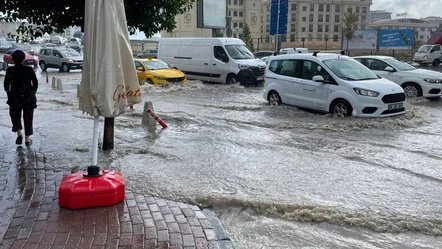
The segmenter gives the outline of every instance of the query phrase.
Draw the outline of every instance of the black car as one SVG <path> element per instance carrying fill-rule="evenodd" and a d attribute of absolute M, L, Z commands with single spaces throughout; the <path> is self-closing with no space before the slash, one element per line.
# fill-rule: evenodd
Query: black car
<path fill-rule="evenodd" d="M 138 56 L 135 57 L 140 58 L 149 58 L 147 57 L 157 58 L 157 51 L 156 49 L 152 49 L 150 50 L 146 50 L 142 53 L 136 55 Z"/>

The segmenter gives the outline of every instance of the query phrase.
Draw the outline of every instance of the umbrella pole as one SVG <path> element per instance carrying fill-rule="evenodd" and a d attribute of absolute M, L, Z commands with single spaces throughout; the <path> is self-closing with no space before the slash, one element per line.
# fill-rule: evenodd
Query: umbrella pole
<path fill-rule="evenodd" d="M 94 121 L 93 136 L 92 155 L 92 165 L 90 166 L 88 166 L 87 173 L 84 175 L 87 176 L 92 177 L 97 176 L 101 176 L 100 171 L 100 167 L 97 166 L 98 148 L 98 132 L 99 120 L 99 116 L 94 116 Z"/>

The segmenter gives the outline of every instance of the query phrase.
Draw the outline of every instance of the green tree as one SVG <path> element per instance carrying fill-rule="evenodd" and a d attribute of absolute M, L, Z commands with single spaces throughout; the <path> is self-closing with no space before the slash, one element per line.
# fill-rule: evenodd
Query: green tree
<path fill-rule="evenodd" d="M 349 42 L 353 37 L 357 28 L 357 24 L 359 20 L 359 15 L 353 12 L 351 5 L 344 14 L 343 23 L 341 27 L 342 36 L 346 38 L 346 53 L 347 55 L 349 50 L 348 47 Z"/>
<path fill-rule="evenodd" d="M 46 32 L 50 34 L 54 31 L 60 34 L 66 28 L 72 26 L 84 27 L 84 15 L 85 1 L 92 1 L 90 0 L 46 0 L 42 1 L 30 0 L 0 0 L 0 11 L 3 15 L 0 19 L 7 22 L 14 22 L 18 20 L 24 20 L 16 32 L 35 37 L 41 36 Z M 129 31 L 132 35 L 138 30 L 142 31 L 149 37 L 162 30 L 172 31 L 176 27 L 175 16 L 184 13 L 190 9 L 196 0 L 175 0 L 159 1 L 153 0 L 149 1 L 133 0 L 125 0 L 126 17 Z"/>
<path fill-rule="evenodd" d="M 252 39 L 250 30 L 249 26 L 245 22 L 243 29 L 242 39 L 252 53 L 254 53 L 254 48 L 253 39 Z"/>

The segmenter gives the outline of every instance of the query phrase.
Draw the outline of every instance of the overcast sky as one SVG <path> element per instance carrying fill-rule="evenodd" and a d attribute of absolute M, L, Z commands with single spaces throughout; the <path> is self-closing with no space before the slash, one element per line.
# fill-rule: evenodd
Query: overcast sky
<path fill-rule="evenodd" d="M 372 4 L 369 10 L 384 10 L 392 13 L 392 19 L 396 19 L 396 14 L 406 12 L 410 18 L 423 18 L 429 16 L 442 16 L 442 0 L 372 0 Z"/>

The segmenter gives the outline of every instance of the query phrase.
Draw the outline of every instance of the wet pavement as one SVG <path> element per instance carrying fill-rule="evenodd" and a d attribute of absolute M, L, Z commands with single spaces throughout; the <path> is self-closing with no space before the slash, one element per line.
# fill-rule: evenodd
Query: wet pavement
<path fill-rule="evenodd" d="M 72 173 L 61 170 L 38 149 L 40 143 L 38 134 L 33 135 L 34 142 L 31 146 L 15 145 L 15 133 L 11 132 L 9 128 L 0 125 L 0 152 L 1 165 L 0 183 L 0 239 L 0 248 L 133 248 L 233 248 L 218 219 L 210 209 L 201 209 L 196 206 L 132 192 L 130 189 L 126 189 L 125 200 L 113 206 L 72 210 L 58 206 L 58 190 L 63 177 Z"/>

